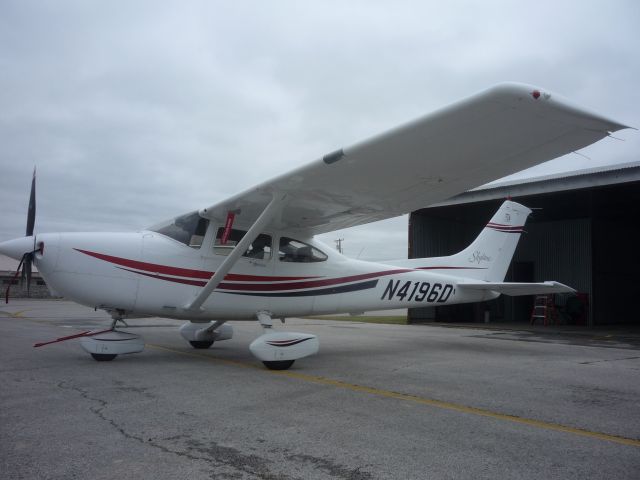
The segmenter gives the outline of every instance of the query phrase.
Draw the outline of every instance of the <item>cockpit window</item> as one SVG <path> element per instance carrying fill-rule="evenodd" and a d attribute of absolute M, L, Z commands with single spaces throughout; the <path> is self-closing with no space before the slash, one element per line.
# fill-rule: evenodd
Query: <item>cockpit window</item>
<path fill-rule="evenodd" d="M 149 230 L 159 233 L 186 245 L 193 248 L 200 248 L 204 238 L 208 224 L 208 220 L 200 217 L 197 211 L 177 217 L 167 222 L 162 223 L 149 228 Z"/>
<path fill-rule="evenodd" d="M 307 263 L 314 262 L 321 262 L 327 260 L 328 256 L 318 249 L 301 241 L 286 237 L 281 237 L 279 247 L 279 257 L 280 261 L 287 262 Z"/>
<path fill-rule="evenodd" d="M 259 234 L 256 238 L 250 245 L 243 255 L 245 257 L 263 260 L 267 260 L 271 258 L 272 247 L 272 239 L 270 235 L 264 234 Z M 217 232 L 214 245 L 214 253 L 220 255 L 229 255 L 238 243 L 245 235 L 247 231 L 232 229 L 225 245 L 221 243 L 225 228 L 221 226 Z"/>

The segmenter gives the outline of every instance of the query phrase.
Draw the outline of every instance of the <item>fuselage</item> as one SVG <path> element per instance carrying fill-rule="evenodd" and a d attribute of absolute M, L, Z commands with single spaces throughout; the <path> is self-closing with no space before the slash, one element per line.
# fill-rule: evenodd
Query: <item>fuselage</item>
<path fill-rule="evenodd" d="M 131 315 L 146 315 L 195 320 L 255 319 L 257 312 L 268 311 L 274 318 L 320 314 L 348 313 L 408 307 L 432 306 L 485 300 L 493 297 L 492 293 L 459 291 L 456 284 L 464 278 L 464 271 L 457 270 L 458 276 L 447 274 L 447 270 L 410 268 L 349 259 L 312 238 L 304 238 L 294 232 L 269 233 L 272 248 L 260 255 L 242 256 L 198 311 L 185 308 L 201 290 L 225 258 L 225 245 L 216 245 L 213 232 L 208 231 L 197 249 L 155 231 L 142 231 L 131 233 L 75 233 L 41 234 L 36 237 L 44 248 L 35 255 L 36 266 L 49 286 L 62 296 L 91 307 L 119 310 Z M 289 250 L 290 244 L 297 247 L 297 252 Z"/>

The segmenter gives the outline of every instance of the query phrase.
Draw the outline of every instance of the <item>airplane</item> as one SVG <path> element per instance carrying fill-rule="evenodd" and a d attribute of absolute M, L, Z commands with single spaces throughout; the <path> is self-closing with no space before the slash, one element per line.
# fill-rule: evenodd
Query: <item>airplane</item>
<path fill-rule="evenodd" d="M 110 361 L 120 354 L 137 353 L 145 347 L 140 336 L 115 328 L 119 320 L 148 316 L 186 320 L 179 332 L 195 349 L 205 349 L 234 335 L 228 320 L 258 320 L 264 332 L 250 344 L 251 353 L 269 369 L 288 370 L 294 361 L 319 352 L 319 340 L 315 335 L 273 329 L 273 320 L 304 316 L 457 304 L 495 299 L 500 295 L 525 295 L 575 292 L 559 282 L 519 283 L 503 281 L 531 209 L 507 199 L 468 247 L 454 256 L 373 262 L 348 258 L 316 239 L 315 235 L 401 215 L 446 199 L 474 187 L 587 146 L 627 126 L 584 109 L 547 90 L 524 84 L 501 84 L 367 140 L 331 152 L 314 161 L 203 209 L 189 212 L 152 227 L 129 233 L 35 233 L 35 170 L 31 190 L 26 236 L 0 243 L 0 252 L 21 262 L 27 283 L 34 263 L 51 290 L 78 303 L 109 312 L 113 320 L 109 329 L 56 339 L 80 338 L 82 347 L 98 361 Z"/>

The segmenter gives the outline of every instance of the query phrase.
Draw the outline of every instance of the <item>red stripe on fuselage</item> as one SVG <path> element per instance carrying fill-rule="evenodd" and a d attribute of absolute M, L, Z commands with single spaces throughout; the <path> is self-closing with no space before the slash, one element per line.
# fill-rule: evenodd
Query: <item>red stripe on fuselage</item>
<path fill-rule="evenodd" d="M 410 269 L 399 269 L 387 271 L 363 274 L 331 279 L 301 282 L 275 283 L 265 283 L 259 284 L 247 283 L 243 284 L 231 283 L 220 283 L 217 288 L 218 290 L 239 291 L 258 291 L 262 292 L 285 291 L 308 289 L 317 287 L 330 286 L 390 275 L 394 274 L 410 272 Z M 162 276 L 156 273 L 150 273 L 132 270 L 131 269 L 119 267 L 123 270 L 161 280 L 196 286 L 204 286 L 207 282 L 201 281 Z"/>
<path fill-rule="evenodd" d="M 168 277 L 156 274 L 133 270 L 127 268 L 121 267 L 116 267 L 123 270 L 133 273 L 157 279 L 162 280 L 183 284 L 204 287 L 207 282 L 200 280 L 191 280 L 182 278 Z"/>
<path fill-rule="evenodd" d="M 439 269 L 446 270 L 456 270 L 477 269 L 488 269 L 485 267 L 470 267 L 442 266 L 437 266 L 433 267 L 417 267 L 416 270 L 441 270 Z"/>
<path fill-rule="evenodd" d="M 223 279 L 229 282 L 240 281 L 261 283 L 220 283 L 216 289 L 232 291 L 261 291 L 266 292 L 308 289 L 342 284 L 419 270 L 443 270 L 486 269 L 483 267 L 434 266 L 430 267 L 404 268 L 360 274 L 330 279 L 312 280 L 318 276 L 301 277 L 261 276 L 229 274 Z M 132 260 L 80 249 L 74 249 L 79 252 L 120 266 L 122 270 L 160 280 L 195 286 L 204 286 L 214 273 L 212 272 L 174 267 Z M 279 283 L 264 283 L 266 282 L 281 282 Z M 179 276 L 188 278 L 174 278 Z"/>
<path fill-rule="evenodd" d="M 160 273 L 164 274 L 191 278 L 208 280 L 213 276 L 214 272 L 168 266 L 138 261 L 75 248 L 74 250 L 95 258 L 122 266 L 156 274 Z M 224 279 L 228 281 L 244 281 L 253 282 L 276 281 L 281 281 L 304 280 L 318 277 L 311 276 L 299 277 L 257 276 L 251 275 L 227 274 Z"/>
<path fill-rule="evenodd" d="M 397 269 L 393 270 L 355 275 L 330 279 L 316 280 L 300 282 L 279 283 L 259 284 L 240 284 L 220 283 L 218 289 L 240 291 L 268 291 L 295 290 L 335 285 L 380 277 L 390 275 L 402 273 L 411 272 L 411 269 Z"/>

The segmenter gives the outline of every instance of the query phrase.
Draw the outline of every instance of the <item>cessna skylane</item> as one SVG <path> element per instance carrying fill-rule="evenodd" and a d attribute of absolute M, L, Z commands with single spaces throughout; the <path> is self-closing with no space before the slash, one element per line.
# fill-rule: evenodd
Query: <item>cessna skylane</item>
<path fill-rule="evenodd" d="M 26 236 L 0 243 L 0 252 L 20 261 L 28 283 L 33 262 L 51 289 L 78 303 L 109 312 L 113 320 L 109 329 L 64 337 L 58 340 L 79 337 L 83 348 L 98 361 L 112 360 L 119 354 L 140 352 L 145 345 L 139 336 L 116 328 L 117 322 L 126 318 L 152 316 L 186 320 L 179 333 L 195 348 L 204 349 L 219 341 L 231 338 L 233 331 L 227 320 L 257 320 L 265 332 L 250 345 L 250 351 L 270 369 L 287 369 L 298 359 L 317 353 L 320 345 L 315 335 L 272 329 L 273 319 L 303 316 L 457 304 L 491 300 L 501 295 L 524 295 L 573 292 L 572 288 L 556 282 L 526 283 L 503 282 L 530 209 L 511 200 L 505 201 L 471 245 L 454 256 L 375 262 L 350 259 L 321 243 L 314 235 L 385 219 L 427 206 L 487 182 L 577 150 L 628 127 L 574 105 L 559 96 L 534 86 L 504 83 L 370 139 L 336 151 L 211 206 L 185 214 L 158 225 L 134 233 L 34 233 L 35 209 L 35 173 L 30 199 Z"/>

